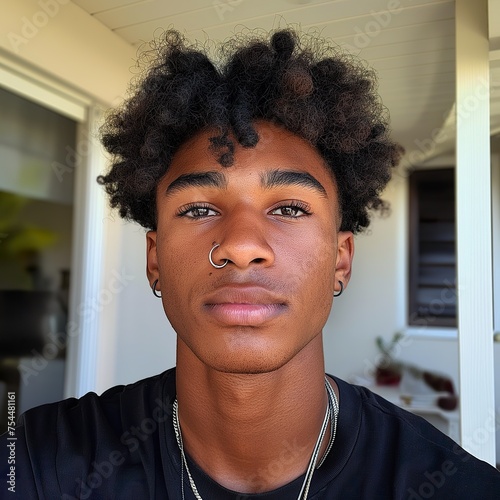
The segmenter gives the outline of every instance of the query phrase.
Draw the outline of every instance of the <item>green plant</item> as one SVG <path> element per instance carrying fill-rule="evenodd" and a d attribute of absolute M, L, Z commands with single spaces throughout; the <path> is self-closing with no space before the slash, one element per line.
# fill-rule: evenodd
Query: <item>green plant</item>
<path fill-rule="evenodd" d="M 404 336 L 401 332 L 396 332 L 388 343 L 380 336 L 376 337 L 376 344 L 382 355 L 381 359 L 377 365 L 376 369 L 375 378 L 378 385 L 396 385 L 400 383 L 402 372 L 402 364 L 393 359 L 394 350 L 398 343 Z"/>
<path fill-rule="evenodd" d="M 380 351 L 383 355 L 385 360 L 390 363 L 392 361 L 392 357 L 394 349 L 398 343 L 404 336 L 401 332 L 396 332 L 392 338 L 389 342 L 385 342 L 381 336 L 376 337 L 376 344 Z"/>
<path fill-rule="evenodd" d="M 40 252 L 54 244 L 56 240 L 56 234 L 52 231 L 24 223 L 21 219 L 21 214 L 23 210 L 30 202 L 29 198 L 14 194 L 0 191 L 0 287 L 4 289 L 14 288 L 31 289 L 35 287 L 30 273 L 37 265 Z"/>

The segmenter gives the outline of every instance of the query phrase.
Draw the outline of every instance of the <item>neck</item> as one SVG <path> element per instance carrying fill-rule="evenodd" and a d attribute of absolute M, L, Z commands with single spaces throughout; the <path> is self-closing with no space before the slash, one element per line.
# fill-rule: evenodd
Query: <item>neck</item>
<path fill-rule="evenodd" d="M 179 414 L 185 451 L 210 477 L 226 488 L 245 493 L 269 491 L 284 485 L 302 475 L 306 470 L 325 415 L 327 400 L 324 381 L 324 365 L 321 335 L 317 335 L 299 354 L 282 367 L 269 373 L 253 374 L 234 374 L 217 371 L 202 363 L 182 341 L 178 341 L 177 384 L 177 396 L 179 404 Z M 322 454 L 329 439 L 324 439 Z"/>

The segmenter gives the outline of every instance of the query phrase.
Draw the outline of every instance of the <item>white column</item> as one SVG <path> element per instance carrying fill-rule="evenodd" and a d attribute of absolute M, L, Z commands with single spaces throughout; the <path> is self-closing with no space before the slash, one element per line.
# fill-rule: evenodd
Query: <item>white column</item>
<path fill-rule="evenodd" d="M 97 137 L 102 114 L 98 106 L 90 106 L 88 116 L 88 121 L 81 125 L 77 140 L 75 170 L 76 177 L 75 190 L 72 277 L 70 304 L 70 320 L 67 330 L 68 341 L 67 370 L 65 389 L 65 397 L 80 396 L 87 392 L 96 390 L 99 355 L 99 337 L 104 334 L 100 329 L 103 306 L 103 283 L 104 233 L 103 229 L 106 203 L 103 188 L 97 184 L 96 177 L 104 172 L 105 158 Z"/>
<path fill-rule="evenodd" d="M 488 0 L 456 0 L 456 104 L 457 114 L 456 173 L 458 316 L 460 377 L 461 441 L 463 447 L 476 456 L 490 463 L 495 464 L 494 376 L 493 353 L 493 296 L 492 273 L 491 197 L 490 135 L 489 124 L 489 81 Z"/>

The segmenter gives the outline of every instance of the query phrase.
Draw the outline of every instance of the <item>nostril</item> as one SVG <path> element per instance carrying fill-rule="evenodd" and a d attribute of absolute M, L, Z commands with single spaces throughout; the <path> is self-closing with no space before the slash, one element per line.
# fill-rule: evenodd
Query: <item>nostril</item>
<path fill-rule="evenodd" d="M 254 259 L 251 261 L 258 264 L 263 262 L 266 260 L 263 258 L 257 258 L 255 259 Z"/>

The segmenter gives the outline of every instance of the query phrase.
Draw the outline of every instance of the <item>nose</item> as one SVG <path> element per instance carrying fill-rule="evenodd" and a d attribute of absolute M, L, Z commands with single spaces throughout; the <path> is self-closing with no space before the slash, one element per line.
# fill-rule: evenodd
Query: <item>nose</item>
<path fill-rule="evenodd" d="M 274 252 L 266 236 L 266 223 L 265 216 L 258 214 L 247 209 L 240 212 L 235 210 L 227 216 L 219 237 L 220 241 L 220 246 L 214 252 L 214 259 L 221 262 L 227 258 L 229 266 L 232 262 L 236 267 L 243 269 L 253 265 L 269 266 L 273 264 L 275 257 Z"/>

